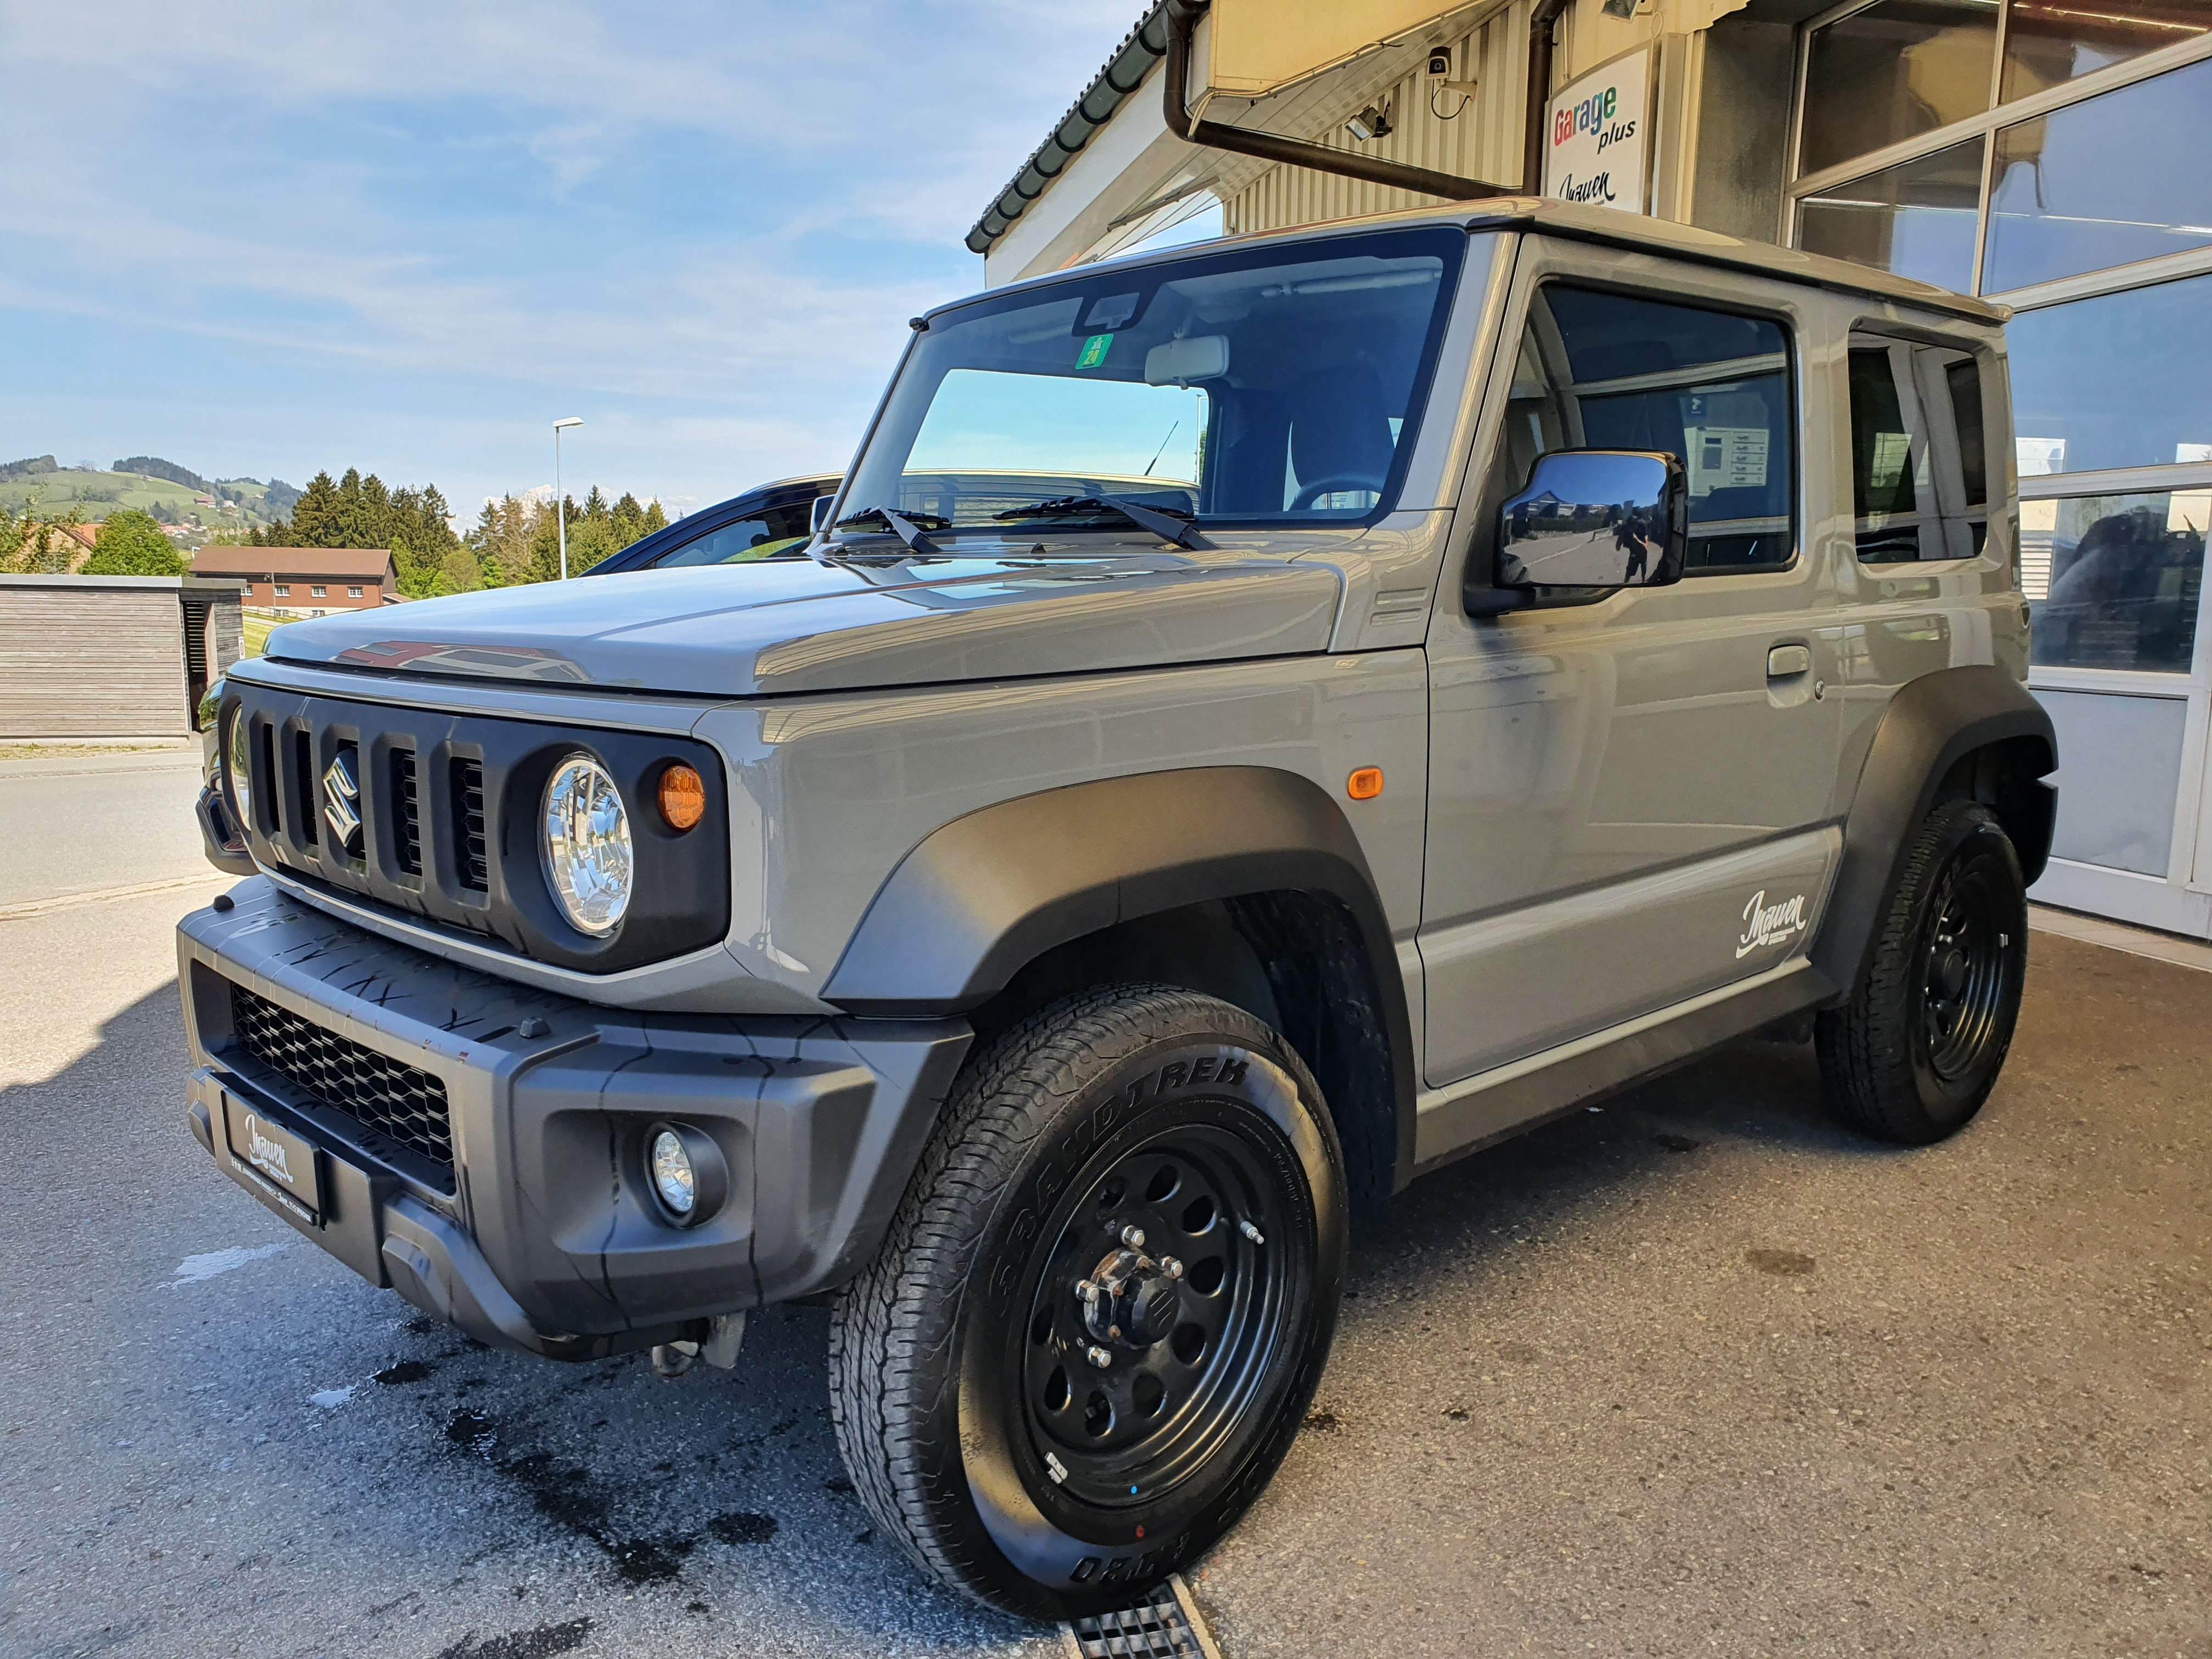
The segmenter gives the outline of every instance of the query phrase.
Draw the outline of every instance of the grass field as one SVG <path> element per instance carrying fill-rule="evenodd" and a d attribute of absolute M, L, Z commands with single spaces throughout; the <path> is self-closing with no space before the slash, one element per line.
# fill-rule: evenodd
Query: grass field
<path fill-rule="evenodd" d="M 247 498 L 239 514 L 226 513 L 221 506 L 198 506 L 195 489 L 170 481 L 137 474 L 64 470 L 0 483 L 0 508 L 19 515 L 28 507 L 50 517 L 75 504 L 86 521 L 96 521 L 119 509 L 131 508 L 151 513 L 158 503 L 179 517 L 196 514 L 209 530 L 251 527 L 268 522 L 264 506 L 266 486 L 224 481 Z"/>
<path fill-rule="evenodd" d="M 242 611 L 243 654 L 250 658 L 264 654 L 267 639 L 273 629 L 284 625 L 288 621 L 296 619 L 281 617 L 267 611 L 247 609 Z"/>

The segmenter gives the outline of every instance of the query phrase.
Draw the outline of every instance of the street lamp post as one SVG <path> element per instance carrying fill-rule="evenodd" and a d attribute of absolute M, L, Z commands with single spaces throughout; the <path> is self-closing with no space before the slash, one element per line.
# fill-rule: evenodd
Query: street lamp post
<path fill-rule="evenodd" d="M 561 459 L 561 434 L 563 429 L 580 427 L 584 423 L 580 417 L 568 417 L 554 422 L 553 428 L 556 442 L 556 527 L 560 552 L 561 579 L 564 581 L 569 578 L 565 532 L 565 500 L 562 492 Z"/>

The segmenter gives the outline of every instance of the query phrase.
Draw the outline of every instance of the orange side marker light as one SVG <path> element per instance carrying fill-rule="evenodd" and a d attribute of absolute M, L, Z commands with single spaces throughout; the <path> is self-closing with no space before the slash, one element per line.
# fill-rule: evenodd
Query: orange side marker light
<path fill-rule="evenodd" d="M 701 774 L 689 765 L 678 763 L 667 766 L 661 774 L 658 792 L 658 802 L 662 817 L 671 828 L 680 833 L 690 830 L 702 819 L 707 799 Z"/>
<path fill-rule="evenodd" d="M 1352 771 L 1347 782 L 1347 793 L 1352 799 L 1364 800 L 1377 798 L 1384 789 L 1384 775 L 1379 768 L 1364 767 Z"/>

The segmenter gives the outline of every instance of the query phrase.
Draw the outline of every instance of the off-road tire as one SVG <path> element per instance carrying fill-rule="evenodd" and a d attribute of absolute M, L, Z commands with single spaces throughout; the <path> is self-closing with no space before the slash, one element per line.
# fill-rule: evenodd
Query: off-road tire
<path fill-rule="evenodd" d="M 1343 1158 L 1318 1086 L 1285 1038 L 1244 1010 L 1176 987 L 1137 984 L 1091 989 L 1052 1004 L 1000 1035 L 965 1065 L 874 1261 L 839 1297 L 831 1316 L 829 1366 L 832 1415 L 844 1463 L 877 1525 L 927 1572 L 983 1602 L 1030 1617 L 1070 1618 L 1115 1607 L 1216 1542 L 1264 1487 L 1295 1439 L 1326 1360 L 1338 1312 L 1347 1243 Z M 1027 1369 L 1067 1352 L 1061 1333 L 1039 1334 L 1048 1318 L 1090 1318 L 1079 1294 L 1062 1316 L 1053 1275 L 1096 1250 L 1089 1229 L 1117 1225 L 1120 1173 L 1141 1158 L 1162 1166 L 1185 1144 L 1203 1148 L 1246 1137 L 1270 1191 L 1305 1195 L 1266 1210 L 1255 1196 L 1246 1213 L 1273 1216 L 1259 1244 L 1227 1202 L 1200 1237 L 1153 1212 L 1158 1278 L 1173 1270 L 1180 1296 L 1207 1279 L 1240 1308 L 1280 1310 L 1259 1358 L 1218 1368 L 1236 1380 L 1161 1416 L 1159 1424 L 1202 1424 L 1205 1401 L 1249 1401 L 1218 1439 L 1195 1439 L 1131 1419 L 1124 1431 L 1182 1447 L 1173 1478 L 1132 1499 L 1049 1473 L 1054 1443 L 1081 1474 L 1084 1457 L 1064 1442 L 1043 1443 Z M 1143 1382 L 1137 1368 L 1177 1344 L 1117 1355 L 1117 1387 Z M 1105 1382 L 1077 1353 L 1065 1365 L 1079 1389 Z M 1262 1326 L 1224 1327 L 1220 1354 L 1241 1352 L 1230 1337 Z M 1224 1261 L 1229 1282 L 1203 1268 Z"/>
<path fill-rule="evenodd" d="M 1979 1111 L 1999 1075 L 2016 1024 L 2027 961 L 2027 923 L 2025 887 L 2016 852 L 1995 815 L 1976 802 L 1960 800 L 1938 805 L 1915 833 L 1881 927 L 1872 962 L 1845 1006 L 1821 1013 L 1816 1024 L 1816 1045 L 1826 1094 L 1839 1116 L 1871 1136 L 1905 1144 L 1926 1146 L 1957 1132 Z M 1944 958 L 1959 936 L 1947 932 L 1946 915 L 1963 913 L 1971 912 L 1972 945 L 1959 950 L 1961 1018 L 1972 1020 L 1971 1042 L 1938 1041 L 1942 1027 Z"/>

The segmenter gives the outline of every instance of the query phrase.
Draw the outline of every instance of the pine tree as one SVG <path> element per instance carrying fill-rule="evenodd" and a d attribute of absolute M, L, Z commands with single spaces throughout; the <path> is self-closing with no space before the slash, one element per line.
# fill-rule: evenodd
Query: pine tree
<path fill-rule="evenodd" d="M 339 488 L 326 471 L 319 471 L 303 491 L 284 529 L 289 539 L 283 541 L 272 540 L 265 544 L 320 547 L 343 546 L 343 506 Z M 346 477 L 357 485 L 358 474 L 349 468 Z"/>

